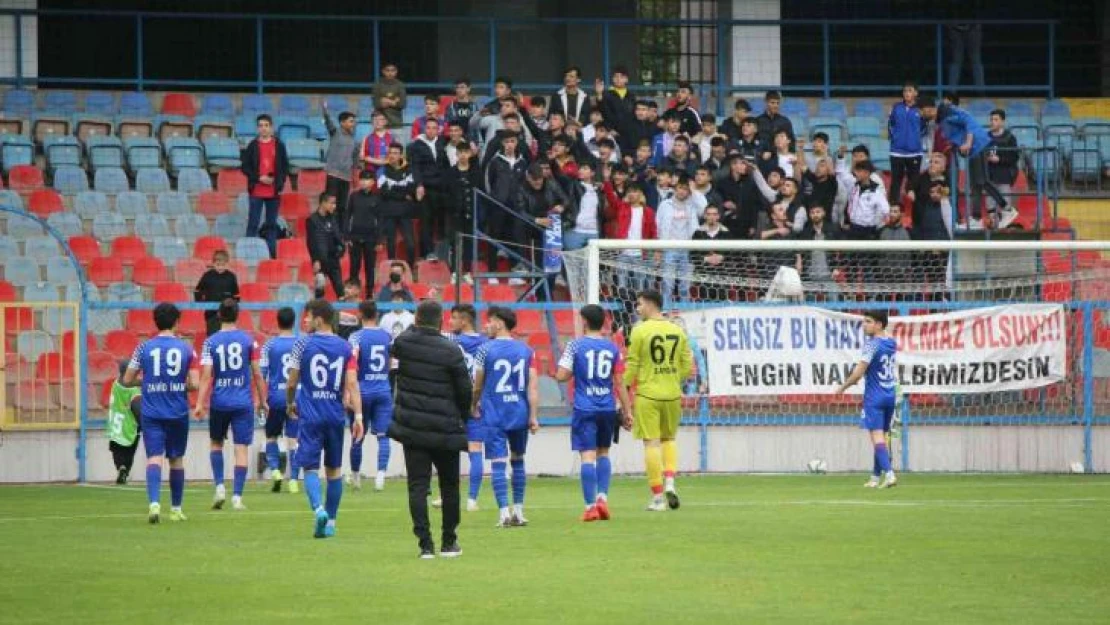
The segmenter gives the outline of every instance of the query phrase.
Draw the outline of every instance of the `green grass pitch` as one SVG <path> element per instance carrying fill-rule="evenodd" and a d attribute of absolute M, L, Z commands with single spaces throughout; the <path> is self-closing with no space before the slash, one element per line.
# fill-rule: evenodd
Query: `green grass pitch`
<path fill-rule="evenodd" d="M 147 525 L 144 487 L 14 486 L 0 488 L 0 612 L 5 623 L 570 623 L 1106 623 L 1110 618 L 1107 567 L 1110 563 L 1110 478 L 1103 476 L 906 475 L 897 489 L 879 492 L 861 488 L 862 476 L 680 476 L 681 510 L 659 514 L 644 512 L 648 491 L 642 478 L 614 479 L 610 523 L 581 524 L 580 490 L 575 479 L 530 479 L 527 527 L 498 530 L 487 480 L 479 513 L 463 513 L 461 560 L 420 561 L 410 528 L 403 481 L 390 480 L 384 493 L 346 490 L 334 539 L 314 540 L 304 495 L 272 494 L 255 482 L 245 497 L 249 512 L 209 511 L 210 487 L 192 482 L 186 494 L 187 523 Z"/>

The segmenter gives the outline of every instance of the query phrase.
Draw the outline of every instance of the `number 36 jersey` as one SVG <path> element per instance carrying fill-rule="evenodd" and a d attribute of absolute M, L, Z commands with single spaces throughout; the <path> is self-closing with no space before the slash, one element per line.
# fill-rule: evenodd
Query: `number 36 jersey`
<path fill-rule="evenodd" d="M 623 375 L 623 363 L 620 352 L 616 345 L 608 339 L 596 337 L 584 337 L 572 341 L 567 345 L 559 361 L 558 366 L 572 373 L 574 378 L 574 412 L 611 413 L 616 411 L 615 384 L 619 384 Z"/>
<path fill-rule="evenodd" d="M 897 381 L 897 372 L 896 361 L 897 343 L 892 337 L 878 337 L 867 340 L 860 358 L 861 362 L 867 363 L 865 377 L 864 406 L 874 406 L 893 405 L 895 400 Z"/>
<path fill-rule="evenodd" d="M 347 341 L 333 334 L 316 333 L 300 338 L 295 344 L 292 353 L 291 369 L 299 371 L 299 384 L 296 393 L 297 407 L 300 418 L 307 422 L 339 421 L 346 422 L 346 412 L 343 402 L 347 370 L 357 371 L 357 353 Z"/>
<path fill-rule="evenodd" d="M 682 383 L 692 374 L 692 358 L 685 331 L 673 322 L 665 319 L 650 319 L 638 323 L 632 330 L 624 378 L 627 385 L 635 384 L 637 396 L 659 401 L 672 401 L 682 398 Z"/>
<path fill-rule="evenodd" d="M 527 428 L 530 411 L 528 396 L 528 391 L 533 361 L 533 351 L 524 342 L 507 338 L 499 338 L 488 341 L 479 350 L 474 363 L 475 371 L 484 371 L 484 380 L 480 398 L 480 417 L 487 427 L 496 427 L 506 431 L 512 431 Z"/>

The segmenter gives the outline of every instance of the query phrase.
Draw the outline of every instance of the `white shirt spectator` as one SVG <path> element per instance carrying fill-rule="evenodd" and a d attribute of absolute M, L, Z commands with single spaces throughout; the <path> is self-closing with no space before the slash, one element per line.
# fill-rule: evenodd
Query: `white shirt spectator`
<path fill-rule="evenodd" d="M 595 235 L 599 233 L 598 215 L 599 197 L 596 189 L 593 185 L 587 184 L 583 184 L 584 190 L 579 205 L 579 209 L 574 226 L 574 230 L 583 234 L 590 234 Z"/>

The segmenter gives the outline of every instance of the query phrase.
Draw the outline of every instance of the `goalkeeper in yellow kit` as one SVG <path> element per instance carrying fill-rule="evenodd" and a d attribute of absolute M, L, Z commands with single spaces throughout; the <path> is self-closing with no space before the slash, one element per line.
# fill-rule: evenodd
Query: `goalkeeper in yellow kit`
<path fill-rule="evenodd" d="M 633 433 L 636 438 L 643 440 L 647 475 L 653 498 L 647 510 L 658 512 L 679 507 L 674 478 L 677 468 L 677 452 L 676 437 L 681 415 L 682 383 L 692 374 L 692 356 L 684 330 L 661 315 L 662 295 L 655 291 L 643 291 L 637 298 L 636 311 L 641 321 L 632 328 L 624 378 L 624 384 L 634 387 L 634 418 Z"/>

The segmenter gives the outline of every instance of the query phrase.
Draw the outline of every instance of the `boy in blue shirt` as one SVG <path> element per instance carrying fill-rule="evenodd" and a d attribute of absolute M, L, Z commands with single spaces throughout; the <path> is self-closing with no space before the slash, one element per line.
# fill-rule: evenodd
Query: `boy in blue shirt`
<path fill-rule="evenodd" d="M 489 340 L 475 329 L 477 314 L 474 306 L 467 304 L 457 304 L 451 310 L 450 319 L 451 331 L 446 336 L 458 345 L 462 351 L 472 382 L 475 376 L 475 360 L 480 349 Z M 466 511 L 473 512 L 479 509 L 477 500 L 482 482 L 484 468 L 483 447 L 484 433 L 481 421 L 477 419 L 468 419 L 466 423 L 467 431 L 469 466 L 469 487 Z"/>
<path fill-rule="evenodd" d="M 215 487 L 212 509 L 222 509 L 225 501 L 223 444 L 230 427 L 234 443 L 234 470 L 232 506 L 234 510 L 246 510 L 242 497 L 247 477 L 249 448 L 253 440 L 255 421 L 255 411 L 251 385 L 255 383 L 262 410 L 267 410 L 267 387 L 258 363 L 258 347 L 252 335 L 236 328 L 239 311 L 238 302 L 232 299 L 222 301 L 217 313 L 222 327 L 206 340 L 202 349 L 200 390 L 194 412 L 196 418 L 202 418 L 209 403 L 210 459 Z"/>
<path fill-rule="evenodd" d="M 902 195 L 902 185 L 905 181 L 907 189 L 912 189 L 921 168 L 921 162 L 924 154 L 923 141 L 926 125 L 917 104 L 918 89 L 915 83 L 907 80 L 902 91 L 902 100 L 892 106 L 888 121 L 888 134 L 890 138 L 891 183 L 889 192 L 889 204 L 894 205 L 900 203 Z"/>
<path fill-rule="evenodd" d="M 390 379 L 390 346 L 392 342 L 391 333 L 377 326 L 378 311 L 374 301 L 367 300 L 358 305 L 362 327 L 351 334 L 348 341 L 357 354 L 358 380 L 362 411 L 370 420 L 370 433 L 377 437 L 378 452 L 375 491 L 384 490 L 385 477 L 391 450 L 387 431 L 393 414 L 393 400 Z M 361 464 L 363 438 L 352 439 L 351 456 L 352 471 L 357 475 Z"/>
<path fill-rule="evenodd" d="M 860 428 L 868 431 L 874 450 L 874 466 L 872 476 L 864 486 L 870 488 L 888 488 L 896 486 L 898 481 L 893 470 L 886 436 L 890 429 L 895 408 L 898 382 L 898 371 L 896 362 L 897 342 L 887 334 L 888 316 L 885 311 L 868 311 L 864 313 L 863 330 L 867 338 L 858 363 L 848 378 L 836 392 L 840 395 L 864 378 L 865 382 Z"/>
<path fill-rule="evenodd" d="M 632 422 L 632 412 L 625 385 L 619 382 L 623 377 L 623 361 L 618 347 L 600 333 L 605 320 L 604 310 L 599 306 L 591 304 L 583 307 L 579 313 L 585 328 L 584 337 L 569 342 L 559 361 L 556 379 L 562 383 L 574 378 L 574 408 L 571 429 L 571 449 L 580 453 L 582 490 L 586 508 L 582 521 L 609 520 L 610 514 L 606 503 L 611 475 L 611 464 L 608 454 L 618 422 L 618 398 L 621 414 L 620 425 L 630 431 Z"/>
<path fill-rule="evenodd" d="M 285 397 L 288 375 L 292 359 L 292 349 L 297 339 L 292 332 L 296 318 L 293 308 L 285 307 L 276 312 L 279 335 L 267 341 L 263 347 L 259 361 L 259 369 L 268 386 L 267 401 L 269 409 L 266 413 L 265 433 L 267 438 L 265 450 L 268 468 L 273 482 L 272 492 L 280 492 L 283 476 L 279 468 L 280 458 L 278 439 L 284 431 L 290 475 L 288 485 L 290 493 L 298 493 L 299 468 L 296 463 L 297 431 L 297 421 L 287 417 Z"/>
<path fill-rule="evenodd" d="M 181 312 L 171 303 L 160 303 L 152 313 L 158 334 L 137 347 L 125 372 L 121 384 L 128 387 L 142 386 L 141 413 L 144 446 L 147 457 L 146 483 L 149 502 L 148 521 L 152 524 L 160 523 L 160 491 L 163 456 L 168 458 L 170 467 L 171 521 L 185 521 L 186 517 L 182 510 L 185 476 L 183 459 L 187 448 L 189 423 L 188 391 L 198 388 L 197 358 L 192 347 L 175 335 Z"/>
<path fill-rule="evenodd" d="M 351 429 L 352 439 L 361 439 L 364 433 L 357 375 L 357 355 L 348 342 L 334 334 L 335 310 L 326 300 L 316 299 L 307 304 L 304 313 L 306 325 L 311 333 L 300 338 L 294 346 L 286 390 L 287 413 L 291 419 L 300 419 L 297 461 L 304 471 L 304 489 L 314 516 L 314 538 L 325 538 L 335 536 L 336 521 L 343 488 L 342 469 L 344 434 L 348 408 L 355 412 Z M 322 455 L 327 479 L 327 500 L 322 503 L 319 471 Z"/>
<path fill-rule="evenodd" d="M 485 435 L 485 449 L 491 461 L 491 481 L 500 512 L 497 528 L 527 526 L 523 512 L 526 482 L 524 459 L 529 433 L 538 432 L 538 376 L 531 349 L 523 342 L 513 338 L 511 332 L 516 326 L 516 314 L 507 308 L 494 307 L 489 310 L 489 332 L 491 340 L 479 349 L 474 366 L 474 395 L 472 411 L 476 419 L 481 419 Z M 509 508 L 508 487 L 505 476 L 506 460 L 510 461 L 512 472 L 513 509 Z"/>

